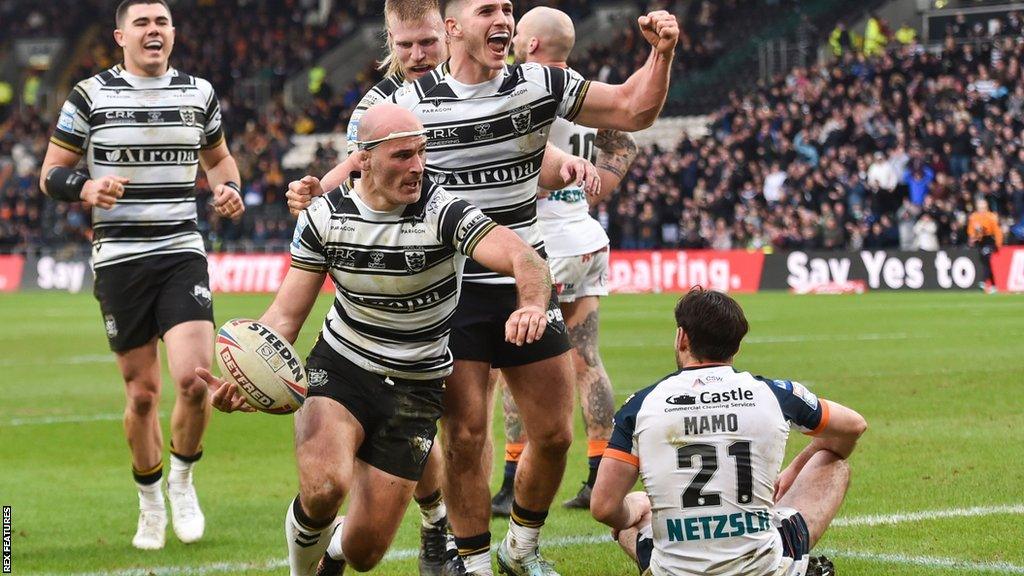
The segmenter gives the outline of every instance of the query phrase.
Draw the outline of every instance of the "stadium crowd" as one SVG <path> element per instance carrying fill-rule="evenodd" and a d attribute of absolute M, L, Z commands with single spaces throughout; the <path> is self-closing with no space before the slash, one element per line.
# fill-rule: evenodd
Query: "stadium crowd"
<path fill-rule="evenodd" d="M 965 224 L 977 195 L 984 195 L 1004 219 L 1010 240 L 1024 241 L 1024 146 L 1019 135 L 1024 126 L 1020 63 L 1024 52 L 1016 12 L 1001 27 L 971 28 L 967 43 L 960 27 L 951 26 L 942 53 L 929 53 L 909 44 L 871 58 L 850 50 L 826 66 L 798 69 L 749 94 L 733 94 L 711 116 L 710 134 L 702 138 L 684 138 L 675 150 L 648 149 L 642 153 L 618 193 L 594 210 L 617 248 L 858 249 L 864 247 L 923 248 L 966 243 Z M 231 147 L 240 167 L 248 213 L 241 223 L 220 220 L 207 207 L 210 192 L 201 178 L 198 188 L 200 223 L 213 248 L 275 250 L 287 245 L 292 223 L 285 210 L 283 192 L 293 174 L 281 167 L 293 135 L 343 131 L 356 102 L 381 76 L 371 65 L 335 94 L 327 84 L 310 84 L 314 95 L 302 109 L 287 111 L 282 99 L 282 83 L 352 31 L 361 17 L 379 18 L 368 1 L 347 3 L 347 9 L 320 20 L 313 2 L 254 3 L 248 10 L 228 10 L 222 2 L 187 0 L 183 3 L 205 17 L 179 19 L 173 66 L 210 79 L 218 91 Z M 51 123 L 29 107 L 0 124 L 0 249 L 89 242 L 89 215 L 78 206 L 46 202 L 36 182 Z M 699 1 L 686 4 L 676 75 L 705 66 L 722 48 L 715 36 L 738 9 L 759 0 Z M 571 64 L 587 76 L 616 83 L 645 51 L 631 28 L 604 47 L 593 48 Z M 98 34 L 71 76 L 79 78 L 117 63 L 118 55 L 106 34 Z M 329 145 L 318 148 L 310 174 L 324 174 L 337 160 L 339 152 Z M 581 0 L 565 0 L 558 5 L 579 18 L 590 8 Z M 211 28 L 227 19 L 242 23 L 216 35 Z M 1013 36 L 977 37 L 978 32 L 1014 32 Z M 520 13 L 536 1 L 517 3 Z M 256 34 L 252 30 L 276 30 L 275 34 Z"/>

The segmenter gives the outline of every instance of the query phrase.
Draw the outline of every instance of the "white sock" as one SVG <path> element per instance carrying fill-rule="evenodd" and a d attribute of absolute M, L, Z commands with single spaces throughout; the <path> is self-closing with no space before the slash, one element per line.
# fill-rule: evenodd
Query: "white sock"
<path fill-rule="evenodd" d="M 432 528 L 447 515 L 446 505 L 442 499 L 438 503 L 430 507 L 426 507 L 420 506 L 421 521 L 424 528 Z"/>
<path fill-rule="evenodd" d="M 514 558 L 519 559 L 536 550 L 538 546 L 540 527 L 533 528 L 523 526 L 514 521 L 510 521 L 509 528 L 506 538 L 508 548 Z"/>
<path fill-rule="evenodd" d="M 461 557 L 466 570 L 476 576 L 493 576 L 491 560 L 490 550 L 479 553 Z"/>
<path fill-rule="evenodd" d="M 316 567 L 327 548 L 333 529 L 342 519 L 337 519 L 326 527 L 319 529 L 310 528 L 302 524 L 295 516 L 293 508 L 295 500 L 289 503 L 285 521 L 285 534 L 288 548 L 290 572 L 291 576 L 313 576 Z"/>
<path fill-rule="evenodd" d="M 166 507 L 163 495 L 160 486 L 160 482 L 156 481 L 151 484 L 143 484 L 136 482 L 138 490 L 139 502 L 140 510 L 166 512 Z"/>
<path fill-rule="evenodd" d="M 342 547 L 343 532 L 344 524 L 344 517 L 341 517 L 332 532 L 326 552 L 333 560 L 344 561 L 345 559 Z"/>
<path fill-rule="evenodd" d="M 185 484 L 192 484 L 192 470 L 196 462 L 187 462 L 179 458 L 172 452 L 170 455 L 170 471 L 168 475 L 168 483 Z"/>

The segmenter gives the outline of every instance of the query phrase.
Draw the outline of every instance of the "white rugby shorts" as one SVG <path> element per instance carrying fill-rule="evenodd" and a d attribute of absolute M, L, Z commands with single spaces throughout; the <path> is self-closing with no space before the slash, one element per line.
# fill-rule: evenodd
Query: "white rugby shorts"
<path fill-rule="evenodd" d="M 608 296 L 608 290 L 609 248 L 605 247 L 597 251 L 588 254 L 565 257 L 550 257 L 549 262 L 552 277 L 558 292 L 558 299 L 560 303 L 570 303 L 579 298 L 590 296 Z"/>

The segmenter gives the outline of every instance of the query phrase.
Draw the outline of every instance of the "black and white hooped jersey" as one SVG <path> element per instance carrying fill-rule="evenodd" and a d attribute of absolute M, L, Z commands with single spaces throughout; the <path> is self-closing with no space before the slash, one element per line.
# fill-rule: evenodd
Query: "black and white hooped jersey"
<path fill-rule="evenodd" d="M 123 197 L 109 210 L 93 208 L 93 265 L 97 268 L 153 255 L 186 252 L 205 254 L 203 239 L 198 232 L 195 189 L 200 150 L 218 146 L 223 140 L 220 107 L 212 86 L 205 80 L 171 69 L 160 77 L 141 77 L 130 74 L 119 65 L 76 84 L 62 108 L 50 142 L 84 156 L 91 179 L 114 175 L 130 178 Z"/>
<path fill-rule="evenodd" d="M 390 97 L 391 101 L 413 111 L 424 124 L 428 135 L 426 172 L 431 179 L 453 194 L 466 199 L 495 221 L 516 231 L 524 241 L 543 254 L 544 245 L 537 222 L 537 186 L 550 127 L 556 116 L 571 121 L 580 113 L 590 83 L 571 70 L 531 64 L 507 66 L 492 80 L 474 85 L 467 85 L 455 80 L 446 63 L 415 82 L 401 87 Z M 490 271 L 473 261 L 466 264 L 465 281 L 486 284 L 513 284 L 515 280 Z"/>
<path fill-rule="evenodd" d="M 829 421 L 829 405 L 796 381 L 764 379 L 722 364 L 681 370 L 630 397 L 614 418 L 613 435 L 603 456 L 636 465 L 652 504 L 654 544 L 651 566 L 653 575 L 707 575 L 746 574 L 754 576 L 773 575 L 782 562 L 782 542 L 772 522 L 774 483 L 780 471 L 791 426 L 810 435 L 822 431 Z"/>
<path fill-rule="evenodd" d="M 371 210 L 353 189 L 351 182 L 313 202 L 299 217 L 291 246 L 292 266 L 304 270 L 330 274 L 336 289 L 336 299 L 322 326 L 322 337 L 335 351 L 366 370 L 384 375 L 420 380 L 442 378 L 452 371 L 453 359 L 447 345 L 450 321 L 459 298 L 462 268 L 482 238 L 497 225 L 473 206 L 425 179 L 420 201 L 388 213 Z"/>

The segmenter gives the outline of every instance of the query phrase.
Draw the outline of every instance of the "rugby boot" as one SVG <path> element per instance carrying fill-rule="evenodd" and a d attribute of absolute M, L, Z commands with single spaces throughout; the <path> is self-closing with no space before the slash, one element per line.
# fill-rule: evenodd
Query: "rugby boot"
<path fill-rule="evenodd" d="M 512 505 L 514 497 L 514 489 L 510 486 L 506 488 L 504 486 L 493 496 L 491 503 L 491 510 L 492 516 L 509 517 L 511 514 Z"/>
<path fill-rule="evenodd" d="M 562 506 L 567 509 L 580 509 L 589 510 L 592 491 L 592 487 L 585 482 L 584 483 L 576 496 L 563 502 Z"/>
<path fill-rule="evenodd" d="M 497 558 L 499 573 L 506 576 L 560 576 L 552 564 L 543 558 L 539 552 L 539 548 L 534 549 L 524 557 L 520 559 L 515 559 L 508 548 L 506 540 L 503 539 L 497 550 Z"/>
<path fill-rule="evenodd" d="M 167 493 L 170 504 L 172 525 L 175 533 L 181 542 L 186 544 L 193 543 L 201 539 L 204 534 L 205 526 L 205 518 L 199 504 L 195 488 L 191 481 L 191 473 L 186 482 L 173 482 L 169 480 L 167 484 Z"/>
<path fill-rule="evenodd" d="M 819 556 L 817 557 L 811 557 L 809 561 L 806 576 L 835 576 L 836 574 L 834 563 L 824 556 Z"/>
<path fill-rule="evenodd" d="M 419 557 L 419 576 L 441 576 L 443 567 L 445 563 L 445 555 L 448 523 L 447 516 L 428 527 L 421 524 L 421 543 Z"/>
<path fill-rule="evenodd" d="M 332 558 L 325 552 L 318 564 L 315 572 L 315 576 L 341 576 L 344 572 L 346 564 L 344 561 L 336 560 Z"/>
<path fill-rule="evenodd" d="M 167 520 L 166 512 L 162 510 L 148 510 L 142 509 L 140 511 L 136 533 L 133 538 L 132 544 L 135 548 L 145 550 L 157 550 L 163 548 L 165 543 L 165 535 Z"/>

